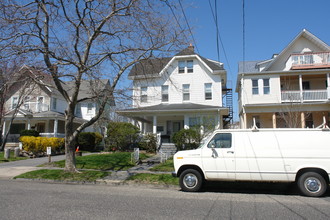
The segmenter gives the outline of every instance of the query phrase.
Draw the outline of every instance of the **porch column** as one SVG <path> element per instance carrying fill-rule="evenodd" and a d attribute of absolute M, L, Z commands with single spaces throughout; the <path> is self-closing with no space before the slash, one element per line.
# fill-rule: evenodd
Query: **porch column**
<path fill-rule="evenodd" d="M 219 113 L 217 118 L 218 122 L 216 130 L 217 129 L 223 129 L 223 116 Z"/>
<path fill-rule="evenodd" d="M 248 114 L 244 113 L 242 115 L 242 129 L 246 129 L 247 127 L 247 115 Z"/>
<path fill-rule="evenodd" d="M 156 134 L 157 132 L 157 116 L 153 116 L 153 133 Z"/>
<path fill-rule="evenodd" d="M 141 126 L 140 130 L 142 134 L 145 134 L 145 123 L 143 122 L 141 122 Z"/>
<path fill-rule="evenodd" d="M 184 129 L 189 129 L 189 116 L 188 115 L 184 115 Z"/>
<path fill-rule="evenodd" d="M 4 136 L 6 131 L 6 120 L 4 120 L 2 132 L 2 136 Z"/>
<path fill-rule="evenodd" d="M 276 113 L 273 113 L 272 118 L 273 128 L 276 128 L 277 127 L 276 120 Z"/>
<path fill-rule="evenodd" d="M 305 120 L 305 113 L 303 112 L 301 112 L 301 127 L 304 128 L 306 127 Z"/>
<path fill-rule="evenodd" d="M 31 122 L 29 118 L 27 120 L 27 130 L 31 130 Z"/>
<path fill-rule="evenodd" d="M 300 100 L 302 104 L 303 102 L 303 92 L 302 79 L 302 75 L 299 75 L 299 84 L 300 96 Z"/>
<path fill-rule="evenodd" d="M 328 99 L 330 99 L 330 73 L 327 73 L 327 89 Z"/>
<path fill-rule="evenodd" d="M 55 118 L 54 123 L 54 137 L 57 137 L 58 127 L 58 120 L 59 119 Z"/>

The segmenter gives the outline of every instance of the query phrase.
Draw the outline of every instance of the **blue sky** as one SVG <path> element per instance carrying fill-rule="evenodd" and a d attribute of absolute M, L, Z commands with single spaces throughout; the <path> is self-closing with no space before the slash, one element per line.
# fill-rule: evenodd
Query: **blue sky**
<path fill-rule="evenodd" d="M 330 0 L 316 0 L 312 1 L 302 0 L 245 0 L 245 61 L 270 59 L 274 53 L 280 53 L 302 29 L 306 29 L 329 45 L 330 43 L 330 18 L 329 14 L 330 4 Z M 220 45 L 220 62 L 223 62 L 228 73 L 229 86 L 231 86 L 235 91 L 238 62 L 243 60 L 243 13 L 242 0 L 217 0 L 218 12 L 218 21 L 220 34 L 228 60 L 225 59 L 223 47 L 222 49 Z M 207 58 L 218 60 L 216 41 L 216 30 L 210 7 L 208 0 L 185 0 L 186 7 L 185 12 L 190 25 L 192 29 L 199 54 Z M 234 110 L 235 120 L 238 120 L 237 103 L 237 95 L 234 96 Z M 210 1 L 214 9 L 214 0 Z"/>

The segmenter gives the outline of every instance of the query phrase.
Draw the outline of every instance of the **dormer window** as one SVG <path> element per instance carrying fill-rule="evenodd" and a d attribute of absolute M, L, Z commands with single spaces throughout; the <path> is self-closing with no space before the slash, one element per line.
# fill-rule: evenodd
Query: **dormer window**
<path fill-rule="evenodd" d="M 139 100 L 143 103 L 147 102 L 147 87 L 141 87 L 140 94 L 140 99 L 142 100 Z"/>
<path fill-rule="evenodd" d="M 193 60 L 187 60 L 183 61 L 179 61 L 178 64 L 178 73 L 193 73 Z"/>

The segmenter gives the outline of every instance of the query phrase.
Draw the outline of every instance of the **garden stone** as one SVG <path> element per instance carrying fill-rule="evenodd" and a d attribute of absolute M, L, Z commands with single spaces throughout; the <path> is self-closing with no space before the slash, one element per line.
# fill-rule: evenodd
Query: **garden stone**
<path fill-rule="evenodd" d="M 9 159 L 10 157 L 10 149 L 6 148 L 8 149 L 5 149 L 4 153 L 4 157 L 5 159 Z"/>

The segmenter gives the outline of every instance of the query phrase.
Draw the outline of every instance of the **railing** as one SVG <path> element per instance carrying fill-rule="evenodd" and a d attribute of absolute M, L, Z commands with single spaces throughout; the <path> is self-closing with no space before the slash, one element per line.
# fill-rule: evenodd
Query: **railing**
<path fill-rule="evenodd" d="M 27 102 L 23 104 L 22 107 L 25 110 L 33 112 L 40 112 L 49 111 L 49 106 L 48 104 L 32 102 Z"/>
<path fill-rule="evenodd" d="M 317 67 L 330 66 L 330 52 L 321 52 L 319 53 L 312 53 L 296 54 L 292 54 L 291 56 L 292 64 L 292 68 L 307 67 L 305 68 L 312 67 Z"/>
<path fill-rule="evenodd" d="M 324 101 L 328 100 L 330 92 L 329 89 L 327 90 L 306 90 L 302 91 L 302 93 L 298 90 L 292 91 L 282 91 L 281 94 L 281 98 L 282 102 L 292 102 L 311 101 Z"/>
<path fill-rule="evenodd" d="M 42 137 L 55 137 L 54 134 L 55 133 L 40 133 L 39 136 Z M 65 137 L 65 134 L 63 133 L 58 133 L 57 132 L 56 137 L 63 138 Z"/>

